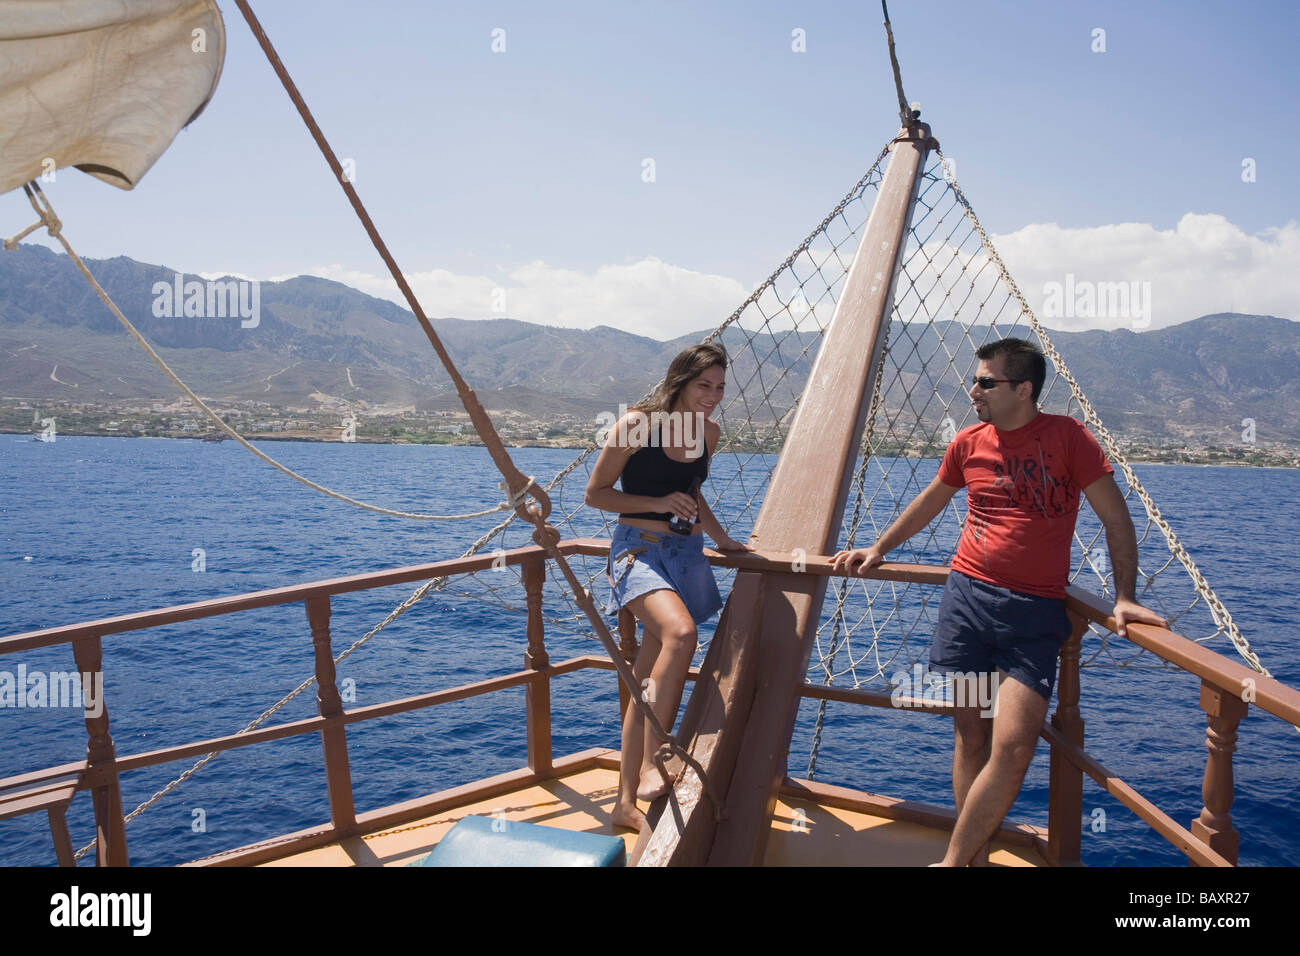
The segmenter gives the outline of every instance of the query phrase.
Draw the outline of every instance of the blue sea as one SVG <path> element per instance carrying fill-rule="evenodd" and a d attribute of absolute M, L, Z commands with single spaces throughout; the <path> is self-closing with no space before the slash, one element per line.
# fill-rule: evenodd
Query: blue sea
<path fill-rule="evenodd" d="M 53 444 L 0 434 L 0 635 L 322 579 L 455 557 L 497 521 L 415 522 L 364 512 L 293 483 L 230 442 L 60 437 Z M 105 637 L 106 700 L 119 756 L 237 731 L 313 673 L 312 644 L 303 607 L 297 604 Z M 1138 474 L 1267 667 L 1283 682 L 1300 688 L 1296 576 L 1300 553 L 1300 471 L 1185 466 L 1137 466 Z M 226 752 L 127 826 L 131 861 L 168 866 L 326 821 L 329 816 L 319 739 L 309 736 Z M 341 663 L 338 676 L 358 706 L 445 688 L 522 668 L 526 643 L 517 583 L 508 571 L 431 595 Z M 1128 666 L 1085 669 L 1081 704 L 1088 752 L 1186 826 L 1200 811 L 1206 727 L 1196 678 L 1154 664 L 1147 655 Z M 348 728 L 356 809 L 370 810 L 524 765 L 523 691 L 512 690 Z M 273 442 L 270 453 L 316 481 L 363 500 L 407 511 L 466 512 L 500 501 L 499 478 L 483 448 Z M 901 798 L 949 805 L 951 742 L 948 720 L 933 716 L 832 703 L 827 710 L 815 778 Z M 1254 707 L 1240 728 L 1234 765 L 1237 797 L 1232 808 L 1244 865 L 1291 865 L 1300 858 L 1300 732 Z M 0 777 L 84 758 L 87 734 L 78 708 L 0 708 Z M 1186 859 L 1090 780 L 1084 779 L 1083 855 L 1089 865 L 1183 865 Z M 618 745 L 617 692 L 613 674 L 588 671 L 553 681 L 554 753 Z M 360 638 L 415 588 L 407 585 L 339 597 L 332 604 L 334 652 Z M 0 821 L 0 865 L 53 865 L 54 857 L 44 813 Z M 602 650 L 549 587 L 547 648 L 553 661 Z M 1047 747 L 1041 744 L 1011 818 L 1046 825 Z M 191 764 L 188 760 L 124 775 L 123 806 L 133 810 Z M 72 671 L 72 650 L 64 647 L 0 657 L 0 671 Z M 574 515 L 564 533 L 600 534 L 602 516 L 583 509 L 580 471 L 555 506 Z M 576 455 L 565 449 L 512 449 L 521 470 L 546 481 Z M 805 776 L 817 706 L 804 702 L 791 745 L 790 773 Z M 73 801 L 68 820 L 78 848 L 94 836 L 89 797 L 83 792 Z M 314 686 L 270 719 L 272 723 L 314 715 Z M 723 501 L 716 510 L 741 538 L 753 516 Z M 725 488 L 734 463 L 719 456 L 710 482 Z M 1125 648 L 1114 642 L 1104 651 L 1085 642 L 1085 655 L 1111 660 Z M 1236 659 L 1230 644 L 1219 638 L 1212 649 Z"/>

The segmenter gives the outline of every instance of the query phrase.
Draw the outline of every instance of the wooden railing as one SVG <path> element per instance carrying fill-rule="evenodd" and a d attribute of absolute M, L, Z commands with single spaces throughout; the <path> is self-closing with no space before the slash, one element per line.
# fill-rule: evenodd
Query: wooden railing
<path fill-rule="evenodd" d="M 0 638 L 0 655 L 70 643 L 80 673 L 102 672 L 102 641 L 105 636 L 257 608 L 304 602 L 314 655 L 319 716 L 128 756 L 117 756 L 106 705 L 86 717 L 87 759 L 0 779 L 0 819 L 46 809 L 59 863 L 73 864 L 64 811 L 75 792 L 90 790 L 96 829 L 97 865 L 127 865 L 128 859 L 120 783 L 122 773 L 168 762 L 305 734 L 321 734 L 331 822 L 278 842 L 277 854 L 318 846 L 380 826 L 389 826 L 446 803 L 434 800 L 358 815 L 354 808 L 346 729 L 351 724 L 434 706 L 516 686 L 525 687 L 527 768 L 480 784 L 474 794 L 483 795 L 557 776 L 567 764 L 552 755 L 550 679 L 587 668 L 614 669 L 610 660 L 587 655 L 551 665 L 545 648 L 542 597 L 547 557 L 539 547 L 526 547 L 499 554 L 457 559 L 304 584 L 36 631 Z M 1079 644 L 1090 622 L 1115 631 L 1109 608 L 1095 595 L 1072 588 L 1066 604 L 1076 629 L 1062 651 L 1057 710 L 1041 733 L 1050 745 L 1049 835 L 1039 848 L 1056 865 L 1079 864 L 1082 832 L 1082 778 L 1085 772 L 1198 865 L 1222 866 L 1236 863 L 1238 836 L 1230 816 L 1233 793 L 1232 757 L 1238 725 L 1248 701 L 1300 728 L 1300 693 L 1163 628 L 1130 624 L 1128 639 L 1202 679 L 1201 706 L 1206 712 L 1208 757 L 1203 783 L 1204 810 L 1189 828 L 1184 828 L 1084 751 L 1084 723 L 1079 711 Z M 521 566 L 527 606 L 525 669 L 472 684 L 345 710 L 337 687 L 330 630 L 332 596 L 502 566 Z M 806 685 L 803 696 L 895 709 L 945 712 L 947 705 L 920 701 L 896 703 L 885 693 Z M 887 564 L 870 572 L 868 577 L 943 586 L 947 567 Z M 759 554 L 710 554 L 713 565 L 789 574 L 788 557 Z M 608 541 L 577 539 L 561 543 L 561 553 L 606 556 Z M 636 653 L 634 620 L 620 616 L 620 652 L 629 659 Z M 836 575 L 826 558 L 808 557 L 806 574 Z M 620 705 L 627 706 L 628 692 L 620 686 Z"/>

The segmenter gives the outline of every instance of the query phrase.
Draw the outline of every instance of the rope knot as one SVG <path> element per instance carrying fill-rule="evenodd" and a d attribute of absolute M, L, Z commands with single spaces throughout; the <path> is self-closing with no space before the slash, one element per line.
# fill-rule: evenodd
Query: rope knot
<path fill-rule="evenodd" d="M 34 181 L 24 184 L 23 188 L 31 204 L 39 216 L 39 221 L 26 228 L 13 237 L 3 240 L 3 246 L 6 251 L 13 251 L 17 249 L 21 240 L 34 231 L 44 226 L 51 237 L 59 240 L 62 226 L 61 222 L 54 213 L 38 184 Z M 42 202 L 38 203 L 36 196 L 40 195 Z"/>
<path fill-rule="evenodd" d="M 509 488 L 508 479 L 503 479 L 497 486 L 506 494 L 506 502 L 502 505 L 501 510 L 517 510 L 524 505 L 530 491 L 535 485 L 535 480 L 533 476 L 528 476 L 526 482 L 517 493 L 512 493 Z"/>

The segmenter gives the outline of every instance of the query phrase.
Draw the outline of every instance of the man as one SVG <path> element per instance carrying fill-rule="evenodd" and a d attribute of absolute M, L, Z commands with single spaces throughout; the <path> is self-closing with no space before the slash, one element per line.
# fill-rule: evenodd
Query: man
<path fill-rule="evenodd" d="M 991 714 L 974 702 L 988 694 L 958 693 L 954 713 L 953 789 L 958 816 L 942 866 L 987 865 L 988 843 L 1018 794 L 1048 708 L 1060 649 L 1072 631 L 1063 605 L 1081 490 L 1104 526 L 1113 569 L 1116 600 L 1113 613 L 1121 636 L 1132 621 L 1167 626 L 1167 621 L 1135 602 L 1137 547 L 1134 527 L 1105 455 L 1092 435 L 1074 418 L 1041 413 L 1036 405 L 1046 374 L 1046 359 L 1032 343 L 1010 337 L 979 348 L 977 373 L 969 393 L 980 424 L 962 430 L 951 442 L 936 477 L 871 547 L 836 553 L 831 566 L 862 575 L 935 518 L 962 486 L 967 489 L 968 514 L 941 602 L 930 657 L 931 669 L 983 687 L 990 682 L 998 694 Z"/>

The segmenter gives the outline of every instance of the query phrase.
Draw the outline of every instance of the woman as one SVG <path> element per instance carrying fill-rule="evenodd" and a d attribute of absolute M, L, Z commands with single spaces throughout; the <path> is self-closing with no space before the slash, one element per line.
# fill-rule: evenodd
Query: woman
<path fill-rule="evenodd" d="M 588 482 L 585 499 L 587 505 L 621 514 L 612 537 L 608 567 L 615 607 L 627 607 L 643 626 L 644 638 L 633 668 L 643 696 L 666 731 L 671 731 L 697 640 L 696 628 L 723 605 L 704 552 L 702 531 L 707 532 L 721 551 L 753 550 L 731 538 L 721 527 L 698 489 L 706 474 L 721 428 L 708 418 L 721 401 L 725 387 L 726 351 L 720 344 L 703 344 L 687 349 L 674 358 L 663 381 L 648 401 L 633 408 L 614 425 Z M 646 822 L 636 800 L 654 800 L 667 790 L 661 774 L 650 760 L 660 743 L 636 706 L 628 706 L 623 725 L 619 797 L 611 818 L 615 825 L 638 829 Z"/>

